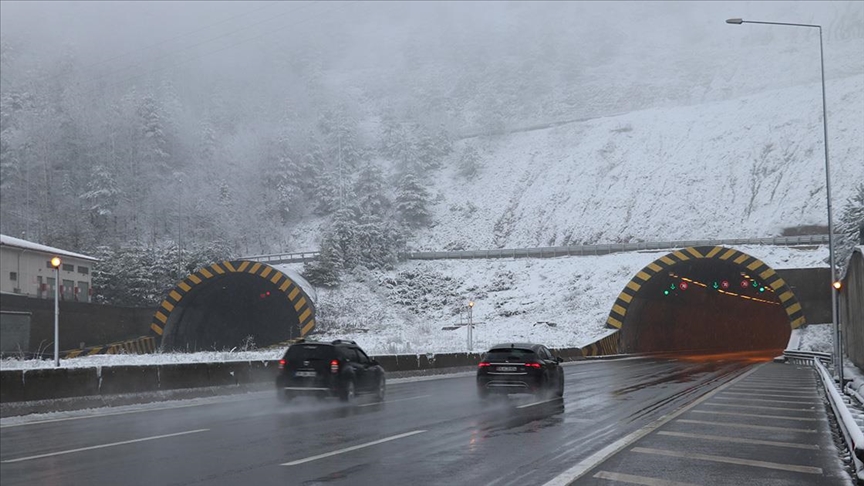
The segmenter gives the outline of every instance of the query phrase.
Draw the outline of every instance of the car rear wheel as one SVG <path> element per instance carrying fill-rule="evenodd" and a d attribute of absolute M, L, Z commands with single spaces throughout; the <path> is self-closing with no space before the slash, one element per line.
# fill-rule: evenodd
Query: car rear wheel
<path fill-rule="evenodd" d="M 277 390 L 277 396 L 280 402 L 285 403 L 289 403 L 293 398 L 293 394 L 287 391 L 283 390 L 279 390 L 278 392 Z"/>
<path fill-rule="evenodd" d="M 347 382 L 342 392 L 340 399 L 344 402 L 349 402 L 353 401 L 356 395 L 355 385 L 353 379 Z"/>

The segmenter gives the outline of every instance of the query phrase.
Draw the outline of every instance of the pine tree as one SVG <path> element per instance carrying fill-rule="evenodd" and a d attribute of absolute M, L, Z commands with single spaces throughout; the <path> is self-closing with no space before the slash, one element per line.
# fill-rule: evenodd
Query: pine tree
<path fill-rule="evenodd" d="M 409 173 L 403 176 L 398 183 L 396 200 L 396 210 L 401 220 L 408 225 L 412 227 L 419 227 L 428 225 L 431 221 L 431 217 L 428 207 L 429 195 L 427 190 L 421 185 L 413 174 Z"/>
<path fill-rule="evenodd" d="M 461 155 L 457 169 L 457 174 L 469 180 L 471 180 L 475 178 L 482 167 L 479 154 L 473 146 L 467 146 Z"/>
<path fill-rule="evenodd" d="M 90 214 L 90 221 L 97 229 L 105 229 L 109 219 L 113 214 L 120 200 L 121 194 L 116 181 L 115 175 L 105 166 L 97 165 L 92 168 L 89 182 L 87 188 L 87 192 L 83 193 L 80 197 L 87 205 L 87 209 Z"/>
<path fill-rule="evenodd" d="M 385 192 L 385 182 L 383 173 L 379 167 L 368 161 L 361 169 L 354 187 L 354 192 L 356 203 L 362 213 L 377 215 L 382 215 L 389 210 L 391 203 Z"/>

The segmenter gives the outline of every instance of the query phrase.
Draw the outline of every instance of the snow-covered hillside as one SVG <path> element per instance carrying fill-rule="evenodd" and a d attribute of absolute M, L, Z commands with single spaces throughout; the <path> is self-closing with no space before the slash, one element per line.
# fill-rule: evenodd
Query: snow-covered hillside
<path fill-rule="evenodd" d="M 460 150 L 472 145 L 480 151 L 485 167 L 474 181 L 465 180 L 448 171 L 434 181 L 434 191 L 439 195 L 435 210 L 437 225 L 421 234 L 414 243 L 421 249 L 519 247 L 700 238 L 764 237 L 780 234 L 784 227 L 827 223 L 821 120 L 821 95 L 818 84 L 772 91 L 735 100 L 676 108 L 659 108 L 498 138 L 478 138 L 462 141 Z M 834 204 L 848 198 L 856 181 L 864 181 L 864 74 L 829 83 L 829 143 Z"/>

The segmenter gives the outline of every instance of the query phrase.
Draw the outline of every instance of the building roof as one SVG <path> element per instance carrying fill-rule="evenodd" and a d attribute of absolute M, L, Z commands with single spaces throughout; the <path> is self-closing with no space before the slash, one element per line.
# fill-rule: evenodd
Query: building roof
<path fill-rule="evenodd" d="M 68 251 L 48 246 L 17 238 L 5 235 L 0 235 L 0 246 L 6 246 L 26 250 L 60 256 L 65 256 L 78 259 L 92 261 L 99 261 L 94 257 Z"/>

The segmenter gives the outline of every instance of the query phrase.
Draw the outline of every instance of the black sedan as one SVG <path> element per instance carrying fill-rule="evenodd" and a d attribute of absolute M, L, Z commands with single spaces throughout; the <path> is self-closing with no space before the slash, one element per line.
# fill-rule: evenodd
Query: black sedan
<path fill-rule="evenodd" d="M 564 386 L 564 374 L 560 364 L 563 360 L 559 357 L 554 357 L 547 347 L 539 344 L 523 343 L 506 343 L 493 346 L 484 356 L 478 367 L 476 380 L 479 397 L 485 398 L 494 393 L 501 394 L 529 393 L 537 395 L 563 396 Z"/>

